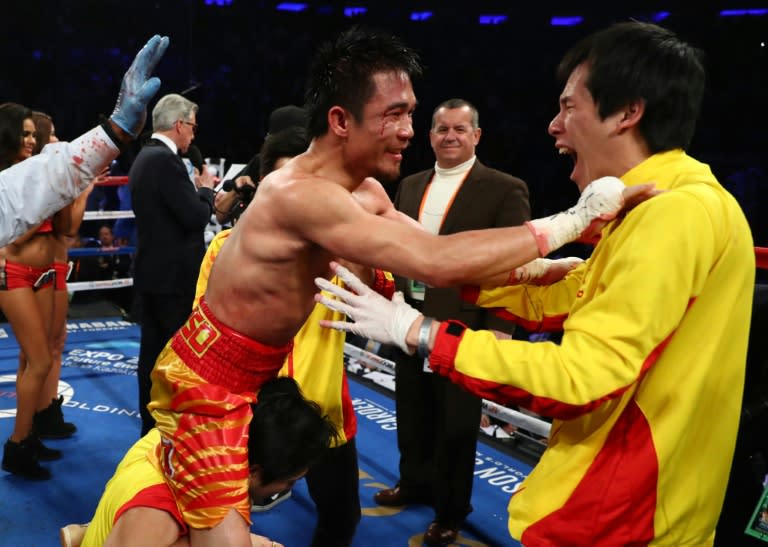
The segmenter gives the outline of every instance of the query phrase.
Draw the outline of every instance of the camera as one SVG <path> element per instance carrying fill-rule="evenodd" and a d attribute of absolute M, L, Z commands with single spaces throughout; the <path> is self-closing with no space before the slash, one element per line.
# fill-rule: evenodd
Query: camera
<path fill-rule="evenodd" d="M 228 180 L 223 183 L 222 188 L 223 191 L 230 191 L 234 190 L 237 195 L 237 199 L 229 210 L 228 215 L 229 220 L 234 224 L 239 218 L 239 217 L 251 201 L 256 192 L 256 188 L 248 184 L 244 184 L 238 187 L 233 180 Z"/>

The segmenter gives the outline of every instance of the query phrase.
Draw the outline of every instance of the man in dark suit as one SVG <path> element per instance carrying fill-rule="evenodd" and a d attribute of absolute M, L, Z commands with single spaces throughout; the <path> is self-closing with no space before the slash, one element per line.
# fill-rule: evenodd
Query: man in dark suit
<path fill-rule="evenodd" d="M 398 439 L 400 454 L 400 479 L 396 487 L 379 491 L 374 498 L 379 505 L 400 505 L 412 502 L 430 503 L 435 508 L 436 516 L 425 534 L 425 542 L 438 545 L 452 543 L 471 508 L 470 504 L 477 438 L 481 416 L 481 399 L 468 393 L 422 365 L 423 358 L 398 352 L 396 368 L 396 396 Z M 440 104 L 433 113 L 430 139 L 436 158 L 436 167 L 407 177 L 401 182 L 395 200 L 396 208 L 420 222 L 428 232 L 448 234 L 469 230 L 519 225 L 530 219 L 527 185 L 522 180 L 485 166 L 476 159 L 475 150 L 481 135 L 478 112 L 474 106 L 462 99 L 451 99 Z M 462 302 L 458 289 L 430 288 L 417 281 L 397 278 L 398 288 L 404 292 L 408 301 L 427 315 L 442 319 L 458 318 L 474 329 L 509 329 L 509 324 L 494 319 L 487 311 Z"/>
<path fill-rule="evenodd" d="M 161 350 L 190 314 L 200 265 L 205 252 L 204 231 L 213 211 L 213 178 L 205 169 L 192 181 L 186 167 L 179 154 L 187 151 L 195 136 L 198 105 L 179 95 L 169 94 L 160 99 L 152 112 L 153 135 L 137 156 L 129 172 L 129 182 L 136 221 L 138 239 L 134 278 L 136 296 L 141 318 L 141 343 L 138 366 L 139 401 L 142 423 L 142 437 L 154 426 L 154 420 L 146 409 L 150 396 L 151 384 L 150 373 Z"/>

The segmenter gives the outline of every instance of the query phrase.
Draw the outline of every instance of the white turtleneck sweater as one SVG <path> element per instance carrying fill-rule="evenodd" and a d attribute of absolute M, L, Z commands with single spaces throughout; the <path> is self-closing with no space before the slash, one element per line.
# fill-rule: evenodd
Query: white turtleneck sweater
<path fill-rule="evenodd" d="M 446 212 L 477 158 L 474 156 L 468 160 L 452 168 L 442 168 L 435 164 L 435 173 L 426 190 L 418 220 L 428 232 L 435 234 L 439 233 Z M 420 301 L 424 300 L 425 285 L 421 281 L 410 280 L 408 287 L 408 294 L 414 299 Z"/>
<path fill-rule="evenodd" d="M 468 160 L 452 168 L 442 168 L 435 164 L 435 174 L 427 189 L 419 221 L 429 233 L 438 234 L 446 212 L 454 197 L 477 158 L 474 156 Z"/>

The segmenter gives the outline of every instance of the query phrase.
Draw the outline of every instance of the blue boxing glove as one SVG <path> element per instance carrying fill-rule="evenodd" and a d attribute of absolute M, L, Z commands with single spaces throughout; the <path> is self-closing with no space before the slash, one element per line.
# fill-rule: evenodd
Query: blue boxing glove
<path fill-rule="evenodd" d="M 168 37 L 161 37 L 155 34 L 145 45 L 136 56 L 133 62 L 123 77 L 120 90 L 114 110 L 110 118 L 114 123 L 134 138 L 140 133 L 144 126 L 147 114 L 146 109 L 148 103 L 157 92 L 160 86 L 160 79 L 156 77 L 148 78 L 168 47 L 169 41 Z"/>

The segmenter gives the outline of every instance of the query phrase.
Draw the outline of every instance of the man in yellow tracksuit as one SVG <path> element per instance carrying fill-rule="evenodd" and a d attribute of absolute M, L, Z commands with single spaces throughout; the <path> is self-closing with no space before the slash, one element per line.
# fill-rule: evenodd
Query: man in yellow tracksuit
<path fill-rule="evenodd" d="M 404 344 L 429 357 L 431 369 L 487 399 L 521 405 L 554 419 L 548 446 L 539 463 L 509 501 L 509 533 L 527 546 L 712 545 L 729 475 L 739 421 L 755 270 L 753 243 L 747 222 L 735 199 L 717 182 L 709 167 L 683 152 L 690 142 L 704 86 L 704 71 L 697 51 L 670 32 L 655 25 L 633 22 L 612 26 L 585 39 L 567 54 L 558 71 L 565 82 L 559 112 L 548 127 L 558 149 L 574 157 L 573 179 L 581 190 L 596 176 L 619 176 L 627 186 L 653 181 L 664 192 L 607 225 L 591 257 L 552 286 L 522 285 L 466 292 L 473 304 L 501 309 L 509 318 L 519 318 L 529 327 L 551 327 L 564 320 L 562 344 L 499 340 L 489 331 L 472 331 L 456 321 L 437 322 L 421 316 L 403 327 L 395 318 L 405 316 L 402 303 L 330 290 L 352 306 L 344 309 L 356 323 L 326 325 L 376 337 L 381 342 Z M 335 272 L 359 294 L 367 291 L 342 268 Z"/>

